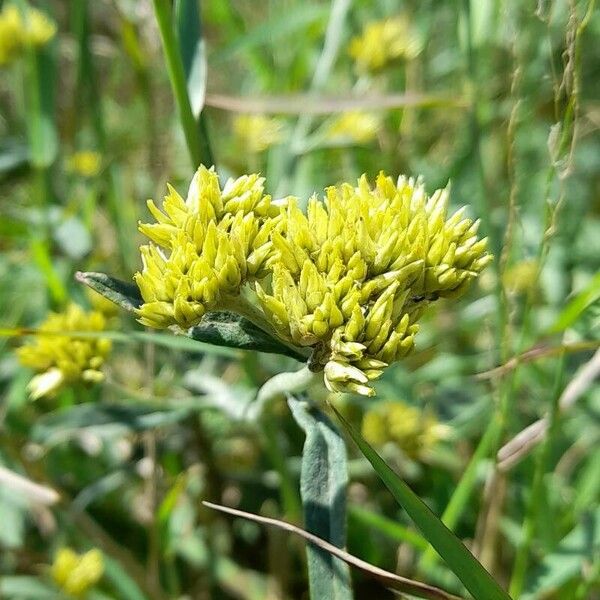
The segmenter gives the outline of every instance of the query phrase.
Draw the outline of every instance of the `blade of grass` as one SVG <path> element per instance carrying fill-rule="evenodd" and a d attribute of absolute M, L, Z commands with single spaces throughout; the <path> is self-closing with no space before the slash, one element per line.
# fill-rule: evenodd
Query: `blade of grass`
<path fill-rule="evenodd" d="M 200 142 L 200 152 L 204 163 L 209 165 L 214 164 L 206 120 L 206 116 L 203 110 L 205 102 L 207 74 L 206 43 L 203 39 L 199 0 L 178 0 L 175 4 L 175 13 L 180 51 L 187 82 L 187 90 L 193 115 L 197 122 L 198 134 Z"/>
<path fill-rule="evenodd" d="M 46 213 L 53 196 L 49 169 L 55 160 L 58 150 L 58 137 L 54 121 L 54 60 L 52 44 L 38 50 L 32 46 L 27 49 L 24 71 L 24 90 L 27 131 L 31 163 L 34 170 L 34 196 L 41 215 L 41 222 L 32 233 L 30 244 L 30 251 L 35 262 L 45 279 L 50 296 L 54 303 L 60 305 L 66 300 L 67 294 L 65 286 L 55 269 L 51 254 L 50 233 Z M 18 2 L 19 7 L 22 11 L 26 10 L 24 2 Z"/>
<path fill-rule="evenodd" d="M 440 589 L 414 580 L 408 579 L 384 570 L 358 558 L 320 538 L 298 527 L 287 522 L 258 515 L 208 502 L 203 500 L 203 504 L 209 508 L 235 516 L 284 530 L 299 536 L 314 545 L 379 581 L 388 588 L 417 597 L 433 600 L 461 600 L 461 599 Z"/>
<path fill-rule="evenodd" d="M 410 107 L 429 108 L 465 108 L 469 103 L 464 99 L 442 95 L 408 93 L 384 95 L 378 94 L 369 94 L 358 96 L 316 96 L 312 94 L 277 95 L 261 96 L 234 96 L 222 94 L 208 94 L 205 99 L 206 105 L 226 111 L 244 113 L 263 113 L 296 115 L 300 114 L 323 115 L 353 111 L 381 110 Z"/>
<path fill-rule="evenodd" d="M 377 530 L 389 538 L 399 543 L 407 543 L 419 550 L 425 550 L 428 546 L 427 541 L 420 535 L 416 532 L 386 517 L 357 505 L 350 505 L 348 510 L 350 519 L 361 523 L 367 526 Z"/>
<path fill-rule="evenodd" d="M 158 25 L 165 57 L 165 61 L 185 138 L 188 150 L 193 167 L 196 168 L 204 162 L 209 167 L 212 163 L 211 157 L 203 155 L 198 132 L 198 125 L 193 113 L 189 97 L 184 66 L 179 45 L 175 33 L 171 4 L 168 0 L 153 0 L 154 11 Z"/>
<path fill-rule="evenodd" d="M 102 103 L 102 95 L 99 88 L 98 79 L 95 63 L 90 46 L 90 21 L 88 0 L 84 0 L 73 4 L 73 9 L 71 13 L 71 21 L 73 30 L 78 42 L 78 106 L 81 111 L 89 109 L 97 147 L 105 161 L 108 148 L 108 140 Z M 109 210 L 116 229 L 122 263 L 129 271 L 135 270 L 135 237 L 130 234 L 135 228 L 136 217 L 133 205 L 130 201 L 126 201 L 119 168 L 112 160 L 104 171 L 106 179 L 105 183 Z M 81 99 L 88 100 L 81 103 Z"/>
<path fill-rule="evenodd" d="M 496 413 L 481 439 L 475 451 L 462 475 L 458 484 L 454 491 L 448 504 L 442 515 L 441 520 L 449 530 L 454 530 L 458 522 L 477 482 L 477 472 L 481 461 L 491 454 L 497 446 L 502 429 L 502 424 L 499 414 Z M 425 569 L 431 566 L 437 558 L 436 553 L 431 545 L 421 557 L 419 564 L 419 569 Z"/>
<path fill-rule="evenodd" d="M 445 561 L 453 572 L 461 581 L 469 592 L 478 600 L 509 600 L 511 596 L 507 594 L 461 542 L 410 488 L 385 462 L 377 453 L 343 417 L 333 405 L 332 407 L 339 420 L 395 498 L 413 520 L 424 536 Z"/>

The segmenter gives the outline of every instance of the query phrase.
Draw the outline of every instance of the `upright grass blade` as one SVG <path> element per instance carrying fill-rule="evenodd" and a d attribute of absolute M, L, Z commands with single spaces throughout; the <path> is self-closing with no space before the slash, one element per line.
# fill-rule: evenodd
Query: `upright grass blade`
<path fill-rule="evenodd" d="M 214 164 L 208 133 L 205 113 L 203 111 L 205 101 L 207 74 L 206 44 L 203 40 L 199 0 L 177 0 L 175 4 L 175 17 L 177 28 L 178 41 L 187 83 L 187 90 L 193 115 L 197 122 L 198 135 L 200 143 L 200 150 L 203 163 L 207 165 Z"/>
<path fill-rule="evenodd" d="M 33 259 L 44 277 L 52 300 L 57 304 L 63 303 L 67 296 L 65 287 L 54 266 L 51 254 L 50 233 L 47 223 L 46 211 L 53 198 L 50 169 L 55 160 L 58 150 L 58 139 L 54 119 L 54 83 L 55 63 L 52 43 L 40 50 L 32 46 L 27 49 L 24 71 L 24 89 L 27 131 L 30 161 L 34 171 L 33 192 L 41 217 L 41 224 L 35 227 L 30 242 L 30 248 Z M 25 3 L 18 2 L 19 10 L 25 10 Z"/>
<path fill-rule="evenodd" d="M 200 138 L 198 134 L 198 123 L 195 119 L 189 95 L 181 49 L 176 37 L 171 4 L 168 0 L 153 0 L 155 14 L 158 24 L 168 72 L 186 142 L 192 163 L 195 168 L 204 163 L 208 165 L 212 164 L 211 157 L 203 154 Z"/>
<path fill-rule="evenodd" d="M 480 463 L 496 449 L 502 429 L 502 424 L 499 414 L 494 414 L 475 451 L 461 477 L 441 518 L 444 525 L 451 530 L 455 528 L 472 494 L 477 482 L 477 473 Z M 437 556 L 431 545 L 423 554 L 419 563 L 420 568 L 428 567 L 435 562 Z"/>
<path fill-rule="evenodd" d="M 478 600 L 510 600 L 510 596 L 506 593 L 460 541 L 410 488 L 383 460 L 375 451 L 343 417 L 333 406 L 333 408 L 341 423 L 398 502 L 406 511 L 421 531 L 423 535 L 447 563 L 450 568 L 462 582 L 467 590 Z"/>
<path fill-rule="evenodd" d="M 99 80 L 90 40 L 90 5 L 88 0 L 73 3 L 70 17 L 73 30 L 78 42 L 78 80 L 76 105 L 81 117 L 87 111 L 91 119 L 97 148 L 106 161 L 106 155 L 109 148 L 109 136 L 107 132 Z M 105 173 L 106 192 L 111 218 L 115 224 L 119 248 L 123 265 L 130 271 L 135 267 L 135 237 L 130 234 L 135 228 L 136 217 L 133 203 L 126 200 L 119 166 L 113 161 L 109 161 Z"/>
<path fill-rule="evenodd" d="M 346 506 L 347 460 L 344 442 L 339 433 L 328 418 L 316 408 L 310 406 L 298 398 L 288 395 L 288 404 L 297 423 L 307 433 L 302 455 L 301 480 L 301 495 L 306 529 L 340 548 L 344 547 L 346 539 Z M 336 600 L 344 600 L 353 598 L 348 566 L 337 558 L 317 547 L 309 545 L 307 549 L 310 596 L 313 600 L 327 599 Z"/>

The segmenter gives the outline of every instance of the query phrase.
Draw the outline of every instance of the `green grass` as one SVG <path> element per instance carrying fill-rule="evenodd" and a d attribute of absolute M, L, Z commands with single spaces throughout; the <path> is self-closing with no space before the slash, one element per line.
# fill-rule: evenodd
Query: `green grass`
<path fill-rule="evenodd" d="M 49 313 L 73 301 L 91 307 L 93 300 L 74 277 L 76 272 L 106 272 L 128 282 L 141 265 L 136 222 L 148 220 L 146 198 L 162 199 L 168 181 L 183 195 L 197 164 L 215 165 L 224 178 L 260 170 L 273 197 L 295 194 L 302 200 L 329 185 L 379 173 L 422 175 L 429 192 L 450 182 L 452 208 L 469 204 L 497 258 L 467 294 L 456 302 L 437 303 L 423 319 L 415 353 L 383 374 L 375 400 L 345 395 L 334 403 L 356 432 L 372 403 L 398 400 L 434 414 L 449 429 L 430 451 L 414 455 L 394 443 L 365 450 L 384 482 L 347 438 L 349 474 L 347 531 L 337 531 L 350 553 L 374 565 L 461 596 L 588 600 L 600 595 L 599 482 L 600 395 L 592 380 L 585 380 L 577 402 L 561 413 L 559 401 L 567 386 L 591 359 L 598 345 L 600 226 L 599 56 L 600 17 L 593 0 L 524 3 L 516 0 L 395 2 L 213 0 L 209 1 L 80 2 L 71 12 L 59 0 L 4 0 L 0 5 L 36 6 L 57 23 L 57 34 L 42 49 L 30 47 L 0 73 L 0 466 L 60 492 L 62 501 L 50 507 L 33 506 L 0 480 L 0 596 L 8 598 L 55 597 L 56 587 L 47 571 L 59 547 L 100 548 L 106 556 L 105 574 L 88 598 L 223 598 L 305 598 L 309 588 L 304 546 L 284 533 L 207 510 L 202 499 L 302 525 L 302 498 L 314 497 L 302 477 L 303 434 L 282 398 L 269 403 L 260 419 L 250 419 L 243 406 L 272 375 L 299 368 L 293 358 L 205 344 L 164 332 L 145 332 L 125 310 L 109 316 L 108 336 L 114 341 L 103 384 L 69 386 L 54 397 L 31 402 L 25 389 L 32 373 L 17 362 L 14 352 Z M 401 13 L 420 42 L 420 51 L 373 74 L 357 73 L 347 47 L 368 22 Z M 328 127 L 353 97 L 380 119 L 376 135 L 366 141 L 327 138 Z M 280 124 L 280 140 L 258 153 L 234 132 L 235 117 L 256 106 Z M 506 470 L 497 466 L 496 453 L 516 434 L 547 413 L 550 423 L 547 437 Z M 103 157 L 100 172 L 88 178 L 69 170 L 69 157 L 80 150 L 94 150 Z M 352 571 L 352 589 L 356 599 L 395 597 L 363 572 Z M 312 399 L 326 407 L 324 390 Z M 505 365 L 484 379 L 475 375 Z M 458 538 L 484 567 L 476 566 Z"/>

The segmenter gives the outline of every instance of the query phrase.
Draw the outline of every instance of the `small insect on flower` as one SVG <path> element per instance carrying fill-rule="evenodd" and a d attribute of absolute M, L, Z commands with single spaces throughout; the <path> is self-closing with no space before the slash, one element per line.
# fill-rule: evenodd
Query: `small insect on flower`
<path fill-rule="evenodd" d="M 283 138 L 283 123 L 278 119 L 272 118 L 262 115 L 240 115 L 235 117 L 233 124 L 233 130 L 239 146 L 244 149 L 244 151 L 256 154 L 265 151 L 270 147 L 280 142 Z"/>
<path fill-rule="evenodd" d="M 243 176 L 235 180 L 229 179 L 221 189 L 218 177 L 214 170 L 201 166 L 193 178 L 185 201 L 171 186 L 163 204 L 163 212 L 150 200 L 147 205 L 157 222 L 138 226 L 140 230 L 153 243 L 140 247 L 144 269 L 134 276 L 144 301 L 138 312 L 139 321 L 145 325 L 158 328 L 174 327 L 175 331 L 186 330 L 198 323 L 207 310 L 226 310 L 245 282 L 264 277 L 267 272 L 267 262 L 272 253 L 271 231 L 279 219 L 279 209 L 264 192 L 264 179 L 255 174 Z"/>
<path fill-rule="evenodd" d="M 464 292 L 469 284 L 493 258 L 486 252 L 487 240 L 477 238 L 478 223 L 464 217 L 464 208 L 447 218 L 448 190 L 438 190 L 429 198 L 421 182 L 401 177 L 396 182 L 381 172 L 373 188 L 364 175 L 355 187 L 349 184 L 327 188 L 324 201 L 315 196 L 309 200 L 307 215 L 302 213 L 293 199 L 288 200 L 283 223 L 270 234 L 275 252 L 269 264 L 272 274 L 270 281 L 255 284 L 263 309 L 282 337 L 297 346 L 313 348 L 311 367 L 315 370 L 323 369 L 326 387 L 331 391 L 351 392 L 371 396 L 375 393 L 368 383 L 378 378 L 389 364 L 402 358 L 412 350 L 420 316 L 429 303 L 443 297 L 456 297 Z"/>
<path fill-rule="evenodd" d="M 58 587 L 69 596 L 81 597 L 98 583 L 104 574 L 104 562 L 102 554 L 99 549 L 92 549 L 83 554 L 78 554 L 70 548 L 61 548 L 57 553 L 51 568 L 51 576 Z"/>
<path fill-rule="evenodd" d="M 105 329 L 105 319 L 101 312 L 94 311 L 86 312 L 76 304 L 72 304 L 62 313 L 51 313 L 38 329 L 38 333 L 33 340 L 17 350 L 18 357 L 22 365 L 32 368 L 40 373 L 29 382 L 28 389 L 33 400 L 38 399 L 44 396 L 51 396 L 64 386 L 79 381 L 87 383 L 96 383 L 103 380 L 104 375 L 101 369 L 111 349 L 111 340 L 104 338 L 89 338 L 70 336 L 69 332 L 100 332 Z"/>
<path fill-rule="evenodd" d="M 422 45 L 420 39 L 415 33 L 406 19 L 402 16 L 373 22 L 367 24 L 360 35 L 352 39 L 349 46 L 349 54 L 355 61 L 356 70 L 360 73 L 370 73 L 378 71 L 395 61 L 402 58 L 411 59 L 419 54 Z"/>
<path fill-rule="evenodd" d="M 85 178 L 91 178 L 96 176 L 100 171 L 102 164 L 102 157 L 100 153 L 92 151 L 79 151 L 70 156 L 67 161 L 67 168 L 70 172 Z"/>

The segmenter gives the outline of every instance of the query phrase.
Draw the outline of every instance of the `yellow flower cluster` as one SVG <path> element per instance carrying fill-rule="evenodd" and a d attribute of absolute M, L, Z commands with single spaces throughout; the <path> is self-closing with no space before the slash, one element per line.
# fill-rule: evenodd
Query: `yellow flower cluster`
<path fill-rule="evenodd" d="M 22 13 L 16 5 L 6 4 L 0 13 L 0 66 L 7 65 L 22 55 L 27 46 L 39 47 L 45 45 L 56 33 L 56 25 L 42 12 L 34 8 L 27 8 Z"/>
<path fill-rule="evenodd" d="M 360 35 L 352 39 L 349 46 L 349 54 L 355 61 L 356 70 L 361 73 L 365 73 L 378 71 L 397 59 L 404 58 L 411 59 L 418 55 L 421 49 L 421 41 L 412 30 L 407 20 L 403 17 L 396 17 L 368 23 Z"/>
<path fill-rule="evenodd" d="M 91 588 L 97 584 L 102 577 L 104 572 L 104 563 L 102 553 L 97 549 L 93 549 L 81 555 L 76 553 L 71 548 L 61 548 L 57 553 L 51 568 L 51 575 L 54 581 L 61 590 L 70 596 L 79 597 L 83 595 Z"/>
<path fill-rule="evenodd" d="M 134 276 L 144 301 L 138 312 L 140 322 L 148 326 L 160 328 L 173 327 L 185 330 L 197 324 L 206 311 L 226 307 L 229 300 L 238 294 L 244 282 L 265 276 L 266 261 L 271 253 L 270 233 L 277 220 L 278 207 L 272 205 L 270 196 L 264 194 L 263 179 L 254 174 L 227 181 L 222 190 L 216 173 L 201 166 L 194 177 L 185 200 L 171 187 L 163 203 L 164 214 L 150 200 L 147 205 L 157 222 L 152 224 L 141 224 L 139 228 L 154 244 L 141 247 L 143 270 Z"/>
<path fill-rule="evenodd" d="M 376 446 L 382 446 L 387 443 L 392 443 L 396 445 L 406 454 L 412 458 L 417 458 L 435 446 L 438 441 L 447 436 L 448 427 L 440 423 L 432 413 L 425 412 L 401 402 L 395 401 L 386 401 L 377 404 L 365 413 L 362 423 L 362 435 L 370 443 Z"/>
<path fill-rule="evenodd" d="M 380 119 L 376 116 L 372 114 L 360 112 L 347 112 L 340 115 L 331 122 L 327 130 L 327 134 L 329 138 L 338 139 L 345 139 L 360 143 L 365 143 L 373 140 L 376 136 L 380 126 Z"/>
<path fill-rule="evenodd" d="M 380 376 L 383 368 L 406 355 L 413 347 L 418 327 L 416 323 L 428 303 L 439 298 L 459 296 L 492 258 L 486 253 L 487 239 L 477 239 L 478 223 L 464 218 L 462 209 L 447 219 L 448 190 L 438 190 L 429 199 L 421 183 L 401 176 L 397 183 L 382 173 L 372 188 L 364 175 L 355 187 L 349 184 L 327 188 L 325 203 L 316 197 L 311 198 L 305 216 L 291 200 L 286 208 L 285 231 L 274 231 L 271 237 L 277 254 L 271 262 L 272 278 L 270 293 L 257 286 L 260 302 L 280 333 L 298 345 L 315 347 L 313 363 L 324 367 L 325 383 L 330 391 L 347 391 L 367 395 L 375 394 L 368 382 Z"/>
<path fill-rule="evenodd" d="M 67 162 L 67 167 L 70 172 L 87 178 L 91 178 L 97 175 L 100 171 L 102 164 L 102 156 L 98 152 L 92 151 L 79 151 L 70 156 Z"/>
<path fill-rule="evenodd" d="M 240 115 L 235 118 L 233 122 L 233 131 L 239 143 L 246 151 L 254 154 L 259 153 L 280 142 L 283 137 L 283 123 L 279 120 L 258 114 L 256 115 Z"/>
<path fill-rule="evenodd" d="M 327 188 L 325 200 L 311 198 L 305 215 L 294 198 L 276 202 L 263 195 L 263 182 L 256 174 L 229 181 L 221 191 L 215 171 L 199 168 L 185 202 L 172 188 L 163 205 L 166 215 L 148 203 L 157 223 L 139 227 L 156 244 L 141 247 L 144 270 L 135 276 L 145 303 L 138 310 L 139 321 L 149 326 L 185 329 L 197 324 L 207 310 L 236 310 L 247 315 L 247 298 L 237 298 L 245 281 L 254 281 L 263 321 L 269 324 L 279 338 L 291 345 L 312 348 L 311 369 L 323 371 L 328 390 L 373 395 L 369 382 L 380 376 L 386 366 L 406 355 L 413 348 L 417 322 L 427 304 L 442 297 L 456 297 L 466 290 L 469 284 L 493 258 L 486 252 L 487 240 L 477 238 L 478 223 L 464 217 L 464 208 L 447 217 L 448 190 L 438 190 L 429 198 L 421 182 L 401 177 L 396 181 L 381 173 L 373 187 L 363 175 L 356 186 L 348 184 Z"/>
<path fill-rule="evenodd" d="M 38 329 L 39 333 L 32 342 L 18 349 L 17 353 L 21 364 L 41 372 L 30 380 L 28 388 L 33 399 L 53 394 L 65 385 L 79 380 L 89 383 L 95 383 L 103 380 L 102 366 L 111 348 L 111 340 L 104 338 L 80 338 L 68 336 L 69 332 L 99 332 L 105 329 L 105 320 L 103 314 L 97 311 L 85 312 L 79 305 L 71 304 L 64 313 L 51 313 Z"/>

